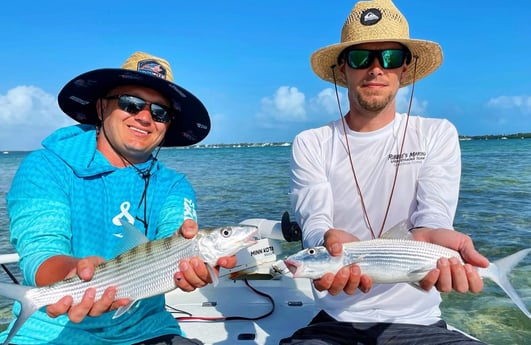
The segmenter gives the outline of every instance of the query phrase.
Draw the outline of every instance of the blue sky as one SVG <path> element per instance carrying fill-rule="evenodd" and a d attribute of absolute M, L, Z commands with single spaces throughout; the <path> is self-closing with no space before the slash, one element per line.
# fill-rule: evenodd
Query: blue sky
<path fill-rule="evenodd" d="M 324 124 L 339 117 L 332 84 L 323 81 L 313 74 L 309 61 L 310 55 L 319 48 L 339 42 L 341 26 L 354 5 L 354 1 L 289 0 L 245 1 L 180 1 L 162 0 L 154 2 L 126 1 L 47 1 L 20 0 L 3 2 L 0 17 L 2 41 L 0 72 L 0 150 L 26 150 L 38 148 L 42 139 L 55 129 L 73 123 L 58 107 L 56 97 L 63 85 L 77 75 L 96 68 L 119 67 L 133 51 L 141 50 L 170 60 L 176 83 L 192 92 L 202 100 L 211 114 L 212 130 L 203 144 L 290 141 L 299 131 Z M 503 134 L 531 131 L 531 2 L 527 0 L 506 2 L 490 0 L 480 1 L 425 1 L 395 0 L 396 4 L 409 21 L 411 37 L 436 41 L 443 47 L 444 63 L 436 72 L 416 84 L 412 114 L 450 119 L 462 135 Z M 402 88 L 398 96 L 398 111 L 405 112 L 411 88 Z M 345 89 L 340 88 L 341 96 L 345 99 Z"/>

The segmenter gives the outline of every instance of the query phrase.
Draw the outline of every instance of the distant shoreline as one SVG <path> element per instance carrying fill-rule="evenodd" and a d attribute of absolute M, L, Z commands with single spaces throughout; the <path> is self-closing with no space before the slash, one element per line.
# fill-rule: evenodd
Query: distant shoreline
<path fill-rule="evenodd" d="M 229 147 L 227 148 L 248 147 L 270 147 L 287 146 L 291 146 L 291 142 L 270 142 L 266 143 L 244 143 L 222 144 L 197 144 L 193 146 L 187 147 L 180 147 L 184 149 L 189 148 L 222 148 Z"/>
<path fill-rule="evenodd" d="M 165 147 L 161 149 L 184 149 L 207 148 L 227 148 L 250 147 L 270 147 L 287 146 L 291 146 L 291 142 L 271 142 L 267 143 L 242 143 L 220 144 L 197 144 L 192 146 L 184 147 L 175 147 L 167 148 Z M 515 134 L 510 134 L 502 135 L 504 134 L 484 135 L 474 135 L 470 136 L 464 135 L 459 135 L 459 140 L 463 141 L 474 140 L 493 140 L 516 139 L 531 139 L 531 133 L 517 133 Z M 18 152 L 31 152 L 32 150 L 27 151 L 25 150 L 0 150 L 0 154 L 6 154 Z"/>
<path fill-rule="evenodd" d="M 270 147 L 287 146 L 291 146 L 291 142 L 271 142 L 269 143 L 243 143 L 221 144 L 197 144 L 192 146 L 186 147 L 180 147 L 179 149 L 206 148 L 227 148 L 250 147 Z M 458 139 L 463 141 L 474 140 L 494 140 L 517 139 L 531 139 L 531 133 L 517 133 L 515 134 L 510 134 L 502 135 L 504 134 L 484 135 L 476 135 L 470 136 L 460 135 Z"/>
<path fill-rule="evenodd" d="M 480 135 L 468 136 L 460 135 L 459 138 L 461 140 L 488 140 L 509 139 L 527 139 L 531 138 L 531 133 L 517 133 L 515 134 L 508 134 L 504 135 L 500 134 L 490 135 Z"/>

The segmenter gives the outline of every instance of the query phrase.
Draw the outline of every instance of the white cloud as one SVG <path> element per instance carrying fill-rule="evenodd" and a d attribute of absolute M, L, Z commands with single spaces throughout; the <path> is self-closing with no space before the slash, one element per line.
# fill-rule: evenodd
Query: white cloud
<path fill-rule="evenodd" d="M 531 114 L 531 96 L 502 96 L 493 98 L 488 101 L 487 104 L 488 107 L 503 110 L 501 109 L 510 110 L 519 110 L 527 114 Z"/>
<path fill-rule="evenodd" d="M 402 113 L 407 113 L 409 107 L 410 97 L 410 87 L 403 87 L 405 88 L 400 88 L 396 96 L 396 106 L 397 112 Z M 428 102 L 419 100 L 414 97 L 411 103 L 411 109 L 410 114 L 413 115 L 428 116 L 427 111 L 428 106 Z"/>
<path fill-rule="evenodd" d="M 71 124 L 75 123 L 59 109 L 55 97 L 34 86 L 19 86 L 10 90 L 4 95 L 0 95 L 0 120 L 2 124 L 0 127 L 0 150 L 32 150 L 40 147 L 40 142 L 55 129 Z"/>
<path fill-rule="evenodd" d="M 339 119 L 339 110 L 338 103 L 335 91 L 333 88 L 327 88 L 320 91 L 318 95 L 310 100 L 310 103 L 312 107 L 312 112 L 316 112 L 318 113 L 325 112 L 326 114 L 333 115 Z M 346 93 L 342 93 L 342 92 L 338 90 L 338 96 L 340 101 L 342 113 L 346 113 L 348 110 L 348 105 Z"/>
<path fill-rule="evenodd" d="M 305 95 L 295 87 L 281 86 L 277 90 L 272 97 L 264 97 L 261 102 L 262 108 L 260 112 L 257 116 L 261 121 L 270 122 L 280 121 L 283 122 L 304 121 L 306 120 Z"/>

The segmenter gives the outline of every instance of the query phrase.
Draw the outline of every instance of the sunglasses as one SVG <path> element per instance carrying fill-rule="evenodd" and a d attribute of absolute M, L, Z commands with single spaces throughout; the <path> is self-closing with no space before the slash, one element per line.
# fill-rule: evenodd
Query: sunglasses
<path fill-rule="evenodd" d="M 402 49 L 390 49 L 376 50 L 356 49 L 352 49 L 345 52 L 345 59 L 348 65 L 353 69 L 365 69 L 371 66 L 376 58 L 377 58 L 382 68 L 387 69 L 393 69 L 401 67 L 405 61 L 410 62 L 411 56 L 408 50 Z"/>
<path fill-rule="evenodd" d="M 115 95 L 111 96 L 104 97 L 104 99 L 112 100 L 113 99 L 118 99 L 118 106 L 121 110 L 133 115 L 137 114 L 144 109 L 148 104 L 150 110 L 151 116 L 154 121 L 162 123 L 167 123 L 171 121 L 174 117 L 172 111 L 168 107 L 155 103 L 150 103 L 139 97 L 134 96 L 130 95 Z"/>

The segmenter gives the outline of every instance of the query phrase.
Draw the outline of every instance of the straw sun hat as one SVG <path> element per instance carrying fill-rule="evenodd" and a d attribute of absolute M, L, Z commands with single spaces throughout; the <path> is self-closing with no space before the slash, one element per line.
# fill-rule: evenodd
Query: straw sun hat
<path fill-rule="evenodd" d="M 164 59 L 141 52 L 136 52 L 130 56 L 120 68 L 110 68 L 93 70 L 77 76 L 65 85 L 58 95 L 58 102 L 61 109 L 69 116 L 80 123 L 97 125 L 100 121 L 97 115 L 96 101 L 105 95 L 109 90 L 119 86 L 128 85 L 140 85 L 157 91 L 169 100 L 172 109 L 177 113 L 167 130 L 162 146 L 186 146 L 196 144 L 206 137 L 210 130 L 210 120 L 207 110 L 200 100 L 188 91 L 174 83 L 173 75 L 169 63 Z"/>
<path fill-rule="evenodd" d="M 338 64 L 338 56 L 347 47 L 358 44 L 374 42 L 397 42 L 403 44 L 411 51 L 413 58 L 411 66 L 417 61 L 415 80 L 422 79 L 437 69 L 442 63 L 442 49 L 437 43 L 424 40 L 410 39 L 408 21 L 390 0 L 374 0 L 372 1 L 358 1 L 344 23 L 341 34 L 341 43 L 330 45 L 315 51 L 311 57 L 311 65 L 314 72 L 322 79 L 333 83 L 334 79 L 332 71 L 333 66 Z M 411 67 L 400 86 L 406 86 L 413 82 L 413 71 Z M 335 69 L 336 84 L 346 87 L 346 82 L 339 72 Z"/>

